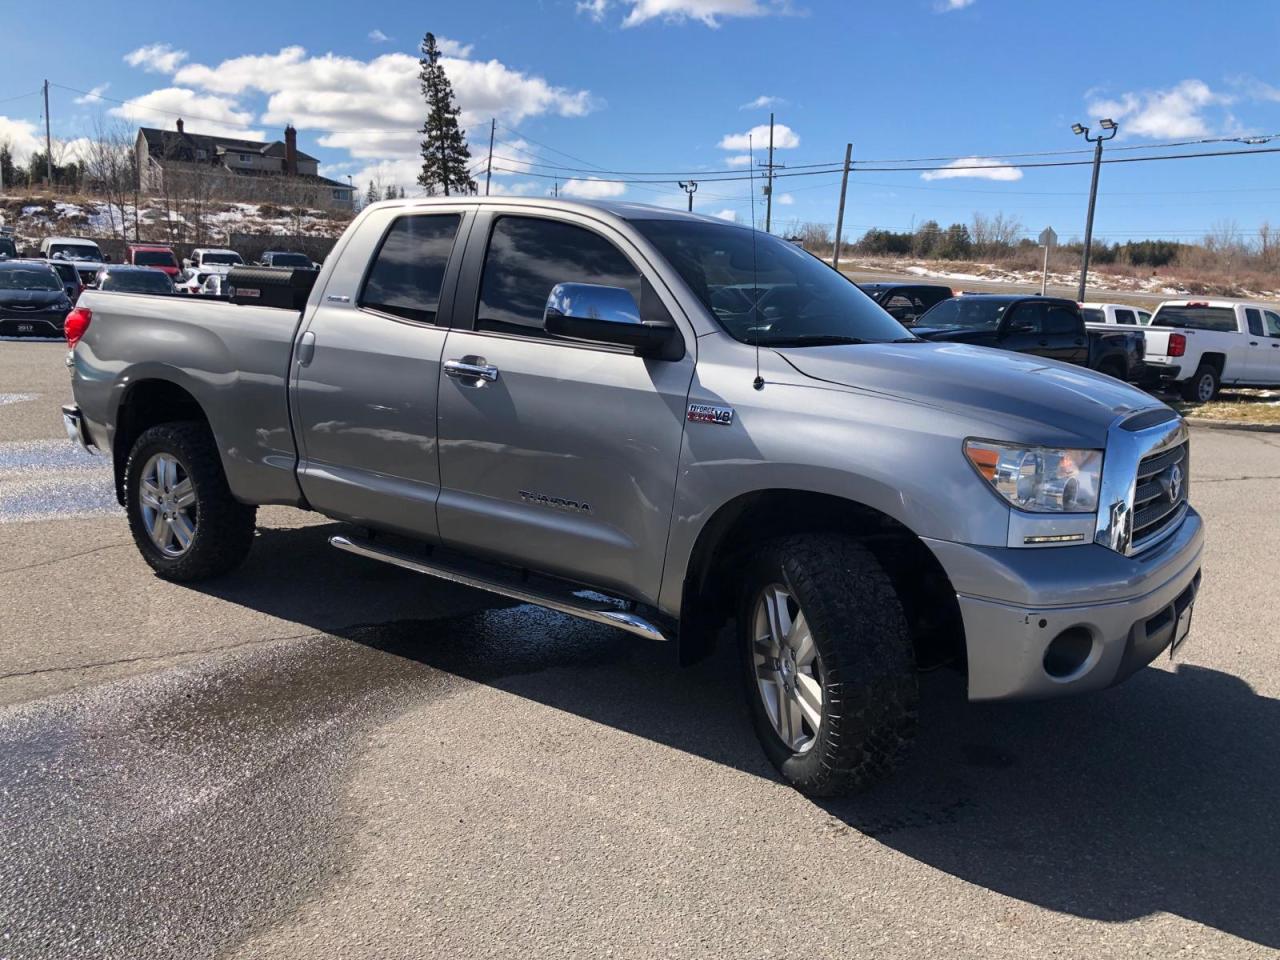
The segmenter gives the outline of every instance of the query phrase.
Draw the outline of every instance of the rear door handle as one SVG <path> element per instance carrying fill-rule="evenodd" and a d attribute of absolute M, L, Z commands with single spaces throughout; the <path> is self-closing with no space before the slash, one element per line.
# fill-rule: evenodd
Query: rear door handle
<path fill-rule="evenodd" d="M 302 336 L 299 341 L 297 349 L 297 361 L 300 366 L 307 366 L 313 361 L 315 346 L 315 336 L 313 332 L 307 331 Z"/>
<path fill-rule="evenodd" d="M 463 380 L 476 379 L 491 382 L 497 381 L 499 374 L 498 368 L 485 362 L 484 358 L 472 357 L 466 357 L 459 360 L 447 360 L 443 365 L 445 374 L 452 378 Z"/>

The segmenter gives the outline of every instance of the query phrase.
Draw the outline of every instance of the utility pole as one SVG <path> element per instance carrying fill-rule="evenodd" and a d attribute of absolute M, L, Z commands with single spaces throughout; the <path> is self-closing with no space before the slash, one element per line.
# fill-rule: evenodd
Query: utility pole
<path fill-rule="evenodd" d="M 46 132 L 46 161 L 48 185 L 51 190 L 53 186 L 53 171 L 51 147 L 50 119 L 49 114 L 49 83 L 46 78 L 43 85 L 44 108 Z"/>
<path fill-rule="evenodd" d="M 850 165 L 852 144 L 847 142 L 844 160 L 842 178 L 833 249 L 833 268 L 838 270 L 844 214 L 846 201 L 847 187 Z"/>
<path fill-rule="evenodd" d="M 689 181 L 682 181 L 678 182 L 681 189 L 686 192 L 688 199 L 688 211 L 692 212 L 693 208 L 693 194 L 698 190 L 698 183 L 691 180 Z"/>
<path fill-rule="evenodd" d="M 486 174 L 486 184 L 485 195 L 489 197 L 490 191 L 490 185 L 492 169 L 493 152 L 496 126 L 496 118 L 491 118 L 491 129 Z"/>
<path fill-rule="evenodd" d="M 1095 146 L 1090 192 L 1087 215 L 1081 271 L 1077 299 L 1084 302 L 1086 295 L 1087 274 L 1090 260 L 1092 232 L 1098 182 L 1104 142 L 1114 137 L 1118 131 L 1118 126 L 1111 118 L 1100 120 L 1100 125 L 1104 130 L 1109 131 L 1109 135 L 1089 136 L 1089 128 L 1077 123 L 1072 125 L 1072 131 L 1078 135 L 1083 135 L 1087 142 L 1093 142 Z"/>

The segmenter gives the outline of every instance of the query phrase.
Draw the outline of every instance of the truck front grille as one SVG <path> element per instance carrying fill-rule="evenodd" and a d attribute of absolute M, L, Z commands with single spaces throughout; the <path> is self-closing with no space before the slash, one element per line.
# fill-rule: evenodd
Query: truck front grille
<path fill-rule="evenodd" d="M 1137 472 L 1133 506 L 1132 546 L 1130 552 L 1137 553 L 1161 539 L 1178 525 L 1186 514 L 1189 479 L 1189 441 L 1140 460 Z"/>

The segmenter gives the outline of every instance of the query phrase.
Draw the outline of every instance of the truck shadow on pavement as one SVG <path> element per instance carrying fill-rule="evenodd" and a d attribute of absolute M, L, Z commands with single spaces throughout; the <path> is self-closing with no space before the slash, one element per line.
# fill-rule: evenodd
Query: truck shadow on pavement
<path fill-rule="evenodd" d="M 1280 948 L 1280 701 L 1255 694 L 1243 680 L 1219 671 L 1183 664 L 1172 672 L 1151 667 L 1103 694 L 1046 703 L 969 704 L 960 677 L 946 671 L 922 676 L 921 733 L 910 756 L 893 779 L 862 796 L 819 803 L 840 830 L 856 830 L 922 863 L 989 890 L 1066 914 L 1107 922 L 1128 921 L 1165 911 L 1268 947 Z M 336 631 L 349 640 L 775 781 L 750 731 L 733 657 L 725 649 L 686 671 L 676 667 L 671 649 L 529 607 L 500 608 L 428 620 L 399 604 L 387 604 L 383 619 Z M 316 554 L 267 591 L 250 585 L 251 577 L 226 579 L 209 592 L 323 629 L 309 570 L 314 562 L 338 566 L 348 583 L 383 576 L 363 560 Z M 262 532 L 255 563 L 286 564 L 300 531 Z M 419 578 L 423 593 L 454 588 Z M 352 605 L 371 608 L 377 602 L 361 591 Z"/>

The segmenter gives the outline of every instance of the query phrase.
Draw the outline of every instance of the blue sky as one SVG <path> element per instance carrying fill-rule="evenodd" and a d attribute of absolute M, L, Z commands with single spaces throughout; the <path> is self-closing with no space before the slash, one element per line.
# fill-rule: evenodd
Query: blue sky
<path fill-rule="evenodd" d="M 249 3 L 221 0 L 212 7 L 177 7 L 169 17 L 152 4 L 73 4 L 54 20 L 92 27 L 67 31 L 31 4 L 7 9 L 0 134 L 22 152 L 43 133 L 40 98 L 26 95 L 50 79 L 54 136 L 71 142 L 103 123 L 168 126 L 182 113 L 189 129 L 278 137 L 286 121 L 298 126 L 302 147 L 320 158 L 328 175 L 413 185 L 419 105 L 412 58 L 426 29 L 446 39 L 447 66 L 464 110 L 474 157 L 484 156 L 490 115 L 500 123 L 496 164 L 518 170 L 494 177 L 495 188 L 517 194 L 549 191 L 551 165 L 633 171 L 742 170 L 741 134 L 768 121 L 769 107 L 748 105 L 769 97 L 779 125 L 777 160 L 793 166 L 840 161 L 846 140 L 854 143 L 854 161 L 941 156 L 989 158 L 1014 153 L 1079 149 L 1070 124 L 1110 113 L 1122 124 L 1116 147 L 1280 132 L 1280 5 L 1271 0 L 1124 2 L 1013 0 L 896 0 L 889 2 L 810 0 L 554 0 L 511 2 Z M 1264 219 L 1280 223 L 1280 154 L 1108 166 L 1103 170 L 1096 233 L 1107 240 L 1162 236 L 1193 239 L 1226 220 L 1252 236 Z M 858 236 L 868 225 L 905 229 L 923 220 L 968 221 L 974 211 L 1011 213 L 1033 234 L 1050 223 L 1064 239 L 1082 234 L 1089 168 L 1036 169 L 1012 166 L 929 180 L 918 172 L 854 173 L 846 216 L 846 233 Z M 834 222 L 839 176 L 780 178 L 775 189 L 775 231 L 797 221 Z M 620 184 L 583 172 L 565 190 L 676 205 L 684 200 L 675 184 Z M 703 181 L 695 200 L 698 210 L 749 220 L 748 183 Z M 65 88 L 102 93 L 97 101 Z"/>

